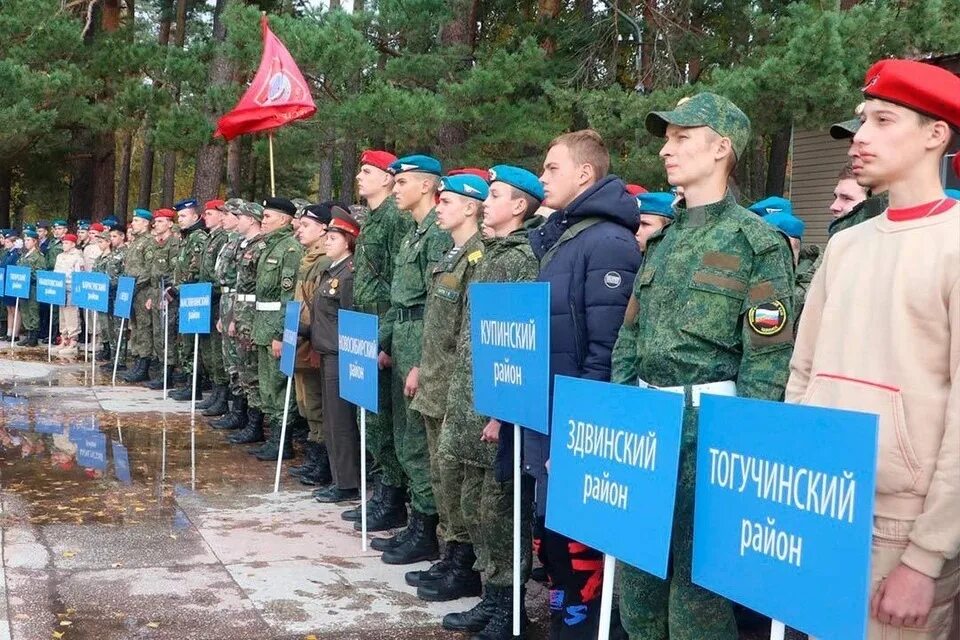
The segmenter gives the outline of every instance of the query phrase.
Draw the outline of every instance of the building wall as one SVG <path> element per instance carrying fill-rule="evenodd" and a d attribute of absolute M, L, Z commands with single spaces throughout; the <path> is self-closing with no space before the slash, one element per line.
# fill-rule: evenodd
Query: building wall
<path fill-rule="evenodd" d="M 790 196 L 795 214 L 806 222 L 805 242 L 824 245 L 827 240 L 827 228 L 832 218 L 829 207 L 833 200 L 833 191 L 836 185 L 839 172 L 848 160 L 846 155 L 849 148 L 849 140 L 838 141 L 831 138 L 828 131 L 795 130 L 793 138 L 792 163 L 792 173 Z"/>

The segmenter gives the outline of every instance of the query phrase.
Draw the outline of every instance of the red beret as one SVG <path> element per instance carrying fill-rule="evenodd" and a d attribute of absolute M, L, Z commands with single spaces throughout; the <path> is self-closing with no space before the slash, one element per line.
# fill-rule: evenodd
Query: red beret
<path fill-rule="evenodd" d="M 960 129 L 960 77 L 943 68 L 917 61 L 898 59 L 885 59 L 875 63 L 866 73 L 863 90 L 865 97 L 879 99 L 894 103 L 939 120 L 945 121 L 953 128 Z"/>
<path fill-rule="evenodd" d="M 479 168 L 468 167 L 458 169 L 450 170 L 447 175 L 451 176 L 467 174 L 474 175 L 481 178 L 486 182 L 490 183 L 490 174 L 488 170 Z"/>
<path fill-rule="evenodd" d="M 214 199 L 206 202 L 204 206 L 204 210 L 222 210 L 225 203 L 225 201 L 218 199 Z"/>
<path fill-rule="evenodd" d="M 172 209 L 166 208 L 161 208 L 154 212 L 154 219 L 162 218 L 173 219 L 176 217 L 176 213 Z"/>
<path fill-rule="evenodd" d="M 98 222 L 99 223 L 94 223 L 90 226 L 89 230 L 92 232 L 98 232 L 98 233 L 103 231 L 107 228 L 105 226 Z"/>
<path fill-rule="evenodd" d="M 67 233 L 62 236 L 61 240 L 64 241 L 68 242 L 77 243 L 77 237 L 76 235 L 71 233 Z"/>
<path fill-rule="evenodd" d="M 639 185 L 633 184 L 626 184 L 626 190 L 631 196 L 635 197 L 642 194 L 648 193 L 647 189 Z"/>
<path fill-rule="evenodd" d="M 386 151 L 378 150 L 366 150 L 361 154 L 360 161 L 361 164 L 367 164 L 373 166 L 387 172 L 390 165 L 397 160 L 396 156 Z"/>

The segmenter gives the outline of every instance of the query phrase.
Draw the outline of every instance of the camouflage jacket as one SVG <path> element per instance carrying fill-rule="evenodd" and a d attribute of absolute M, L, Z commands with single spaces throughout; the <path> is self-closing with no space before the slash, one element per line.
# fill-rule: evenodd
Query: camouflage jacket
<path fill-rule="evenodd" d="M 439 454 L 463 463 L 488 468 L 492 466 L 497 450 L 497 444 L 481 442 L 481 434 L 487 420 L 474 410 L 473 391 L 471 336 L 469 301 L 467 299 L 458 337 L 455 360 L 450 377 L 444 426 L 441 432 L 438 448 Z M 483 258 L 474 272 L 471 282 L 523 282 L 536 280 L 539 270 L 539 263 L 529 244 L 528 235 L 530 228 L 542 221 L 535 218 L 526 226 L 505 237 L 485 240 Z"/>
<path fill-rule="evenodd" d="M 45 261 L 44 268 L 53 272 L 57 256 L 63 252 L 62 240 L 51 237 L 47 246 L 45 254 Z"/>
<path fill-rule="evenodd" d="M 263 237 L 265 247 L 260 254 L 257 265 L 255 293 L 256 297 L 256 310 L 253 321 L 252 336 L 254 344 L 261 346 L 269 346 L 273 340 L 282 340 L 286 302 L 293 299 L 294 289 L 302 255 L 302 247 L 294 237 L 292 227 L 288 225 L 270 232 Z M 264 309 L 265 305 L 278 305 L 279 309 Z"/>
<path fill-rule="evenodd" d="M 204 257 L 204 248 L 208 239 L 208 235 L 201 218 L 192 226 L 181 231 L 182 237 L 179 253 L 176 257 L 174 267 L 174 281 L 177 285 L 200 282 L 201 270 Z"/>
<path fill-rule="evenodd" d="M 394 261 L 394 272 L 391 284 L 390 307 L 381 320 L 379 334 L 381 349 L 390 353 L 394 323 L 400 310 L 415 308 L 424 305 L 427 297 L 427 281 L 433 267 L 452 246 L 452 240 L 449 234 L 441 230 L 437 225 L 436 212 L 432 209 L 419 225 L 409 231 L 402 243 Z M 419 346 L 417 352 L 414 362 L 419 362 Z"/>
<path fill-rule="evenodd" d="M 822 250 L 820 245 L 802 245 L 800 252 L 799 260 L 796 269 L 795 289 L 794 290 L 795 296 L 794 303 L 796 311 L 794 326 L 797 326 L 815 270 L 821 259 Z"/>
<path fill-rule="evenodd" d="M 237 263 L 240 244 L 244 241 L 244 237 L 240 234 L 235 232 L 228 232 L 228 236 L 217 256 L 214 267 L 214 277 L 213 281 L 216 286 L 236 289 L 237 273 Z"/>
<path fill-rule="evenodd" d="M 135 292 L 139 293 L 150 288 L 154 252 L 156 248 L 156 243 L 148 231 L 135 237 L 126 248 L 123 263 L 123 274 L 135 278 Z"/>
<path fill-rule="evenodd" d="M 36 300 L 36 292 L 37 272 L 47 270 L 47 261 L 45 257 L 41 252 L 39 248 L 27 253 L 25 251 L 21 254 L 17 262 L 17 266 L 23 266 L 31 268 L 30 279 L 31 286 L 30 299 Z"/>
<path fill-rule="evenodd" d="M 216 272 L 217 261 L 221 250 L 229 239 L 229 232 L 221 228 L 212 231 L 207 234 L 202 249 L 202 254 L 199 275 L 199 282 L 209 282 L 213 283 L 213 296 L 217 298 L 220 294 Z"/>
<path fill-rule="evenodd" d="M 424 315 L 424 336 L 430 336 L 423 343 L 420 366 L 418 391 L 410 407 L 424 415 L 436 418 L 444 418 L 451 372 L 456 358 L 457 341 L 461 328 L 466 299 L 466 288 L 483 257 L 483 239 L 478 231 L 460 247 L 453 247 L 433 269 Z"/>
<path fill-rule="evenodd" d="M 413 226 L 411 218 L 401 213 L 397 208 L 393 198 L 389 197 L 376 209 L 369 212 L 361 228 L 354 255 L 355 273 L 355 306 L 359 311 L 382 314 L 389 305 L 391 286 L 394 270 L 394 262 L 404 238 Z"/>
<path fill-rule="evenodd" d="M 729 197 L 710 205 L 688 209 L 678 206 L 676 221 L 650 239 L 645 263 L 635 281 L 633 293 L 613 353 L 612 382 L 634 385 L 640 380 L 656 386 L 694 385 L 720 381 L 736 381 L 739 396 L 773 400 L 782 400 L 792 351 L 794 310 L 793 297 L 794 277 L 792 253 L 774 230 Z"/>
<path fill-rule="evenodd" d="M 245 348 L 249 348 L 252 343 L 252 329 L 255 310 L 255 302 L 251 300 L 244 300 L 243 297 L 255 298 L 257 277 L 257 266 L 261 252 L 267 247 L 262 234 L 250 239 L 243 239 L 238 246 L 236 265 L 236 300 L 234 308 L 234 319 L 237 337 L 244 343 Z"/>
<path fill-rule="evenodd" d="M 152 244 L 153 248 L 150 266 L 150 280 L 151 294 L 158 303 L 163 292 L 173 285 L 176 260 L 181 251 L 181 237 L 177 234 L 171 233 L 166 240 L 162 243 L 154 238 Z"/>
<path fill-rule="evenodd" d="M 858 204 L 846 215 L 832 221 L 828 227 L 828 234 L 831 238 L 835 234 L 882 214 L 888 208 L 888 196 L 885 192 L 866 199 Z M 812 266 L 804 276 L 804 296 L 808 289 L 814 275 L 819 268 L 823 260 L 824 252 L 821 252 Z M 798 267 L 798 285 L 801 271 Z"/>

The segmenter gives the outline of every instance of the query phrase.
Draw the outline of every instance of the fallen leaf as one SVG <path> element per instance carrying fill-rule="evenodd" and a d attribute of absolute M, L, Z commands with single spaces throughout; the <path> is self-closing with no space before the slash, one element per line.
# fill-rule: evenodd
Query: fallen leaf
<path fill-rule="evenodd" d="M 117 562 L 119 563 L 114 563 L 111 565 L 113 569 L 114 568 L 118 568 L 123 566 L 122 563 Z"/>
<path fill-rule="evenodd" d="M 310 634 L 306 636 L 304 640 L 317 640 L 317 636 L 313 634 Z"/>
<path fill-rule="evenodd" d="M 149 628 L 154 629 L 155 629 L 159 628 L 160 624 L 157 622 L 150 622 L 145 625 Z"/>
<path fill-rule="evenodd" d="M 70 626 L 73 624 L 72 621 L 66 620 L 62 620 L 59 625 L 65 627 Z"/>
<path fill-rule="evenodd" d="M 77 552 L 70 551 L 66 551 L 61 555 L 66 558 L 71 558 L 75 556 Z"/>
<path fill-rule="evenodd" d="M 52 637 L 58 640 L 64 637 L 64 633 L 57 631 L 53 631 L 52 633 Z"/>

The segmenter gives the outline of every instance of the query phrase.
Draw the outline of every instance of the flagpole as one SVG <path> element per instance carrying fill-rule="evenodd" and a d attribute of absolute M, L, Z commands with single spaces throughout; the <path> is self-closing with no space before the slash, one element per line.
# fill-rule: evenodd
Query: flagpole
<path fill-rule="evenodd" d="M 273 134 L 271 131 L 268 135 L 269 155 L 270 174 L 271 192 L 271 197 L 276 197 L 275 182 L 274 160 L 273 141 Z"/>

